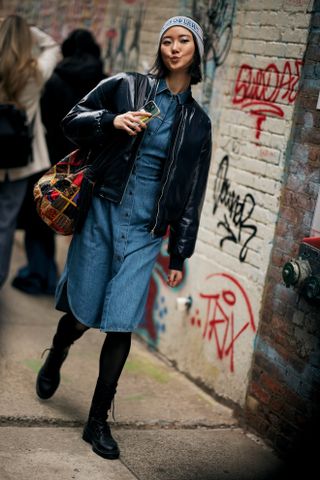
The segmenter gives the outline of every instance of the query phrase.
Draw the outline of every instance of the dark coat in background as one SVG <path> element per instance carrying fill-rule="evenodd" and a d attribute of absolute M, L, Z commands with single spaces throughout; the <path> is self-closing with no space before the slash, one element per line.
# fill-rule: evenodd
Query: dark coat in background
<path fill-rule="evenodd" d="M 61 128 L 61 120 L 81 98 L 82 98 L 100 82 L 106 76 L 103 74 L 102 61 L 89 53 L 65 58 L 56 68 L 52 76 L 47 83 L 41 101 L 42 120 L 46 130 L 46 137 L 51 163 L 54 164 L 75 148 L 75 145 L 68 140 L 64 135 Z"/>

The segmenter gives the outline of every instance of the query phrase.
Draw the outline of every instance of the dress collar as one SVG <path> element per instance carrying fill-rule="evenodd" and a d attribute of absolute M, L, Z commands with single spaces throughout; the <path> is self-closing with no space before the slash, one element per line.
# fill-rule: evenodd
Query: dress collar
<path fill-rule="evenodd" d="M 191 90 L 190 86 L 183 92 L 177 94 L 173 94 L 168 87 L 165 79 L 161 77 L 157 90 L 157 94 L 163 93 L 164 92 L 171 96 L 176 98 L 179 104 L 183 104 L 187 102 L 191 95 Z"/>

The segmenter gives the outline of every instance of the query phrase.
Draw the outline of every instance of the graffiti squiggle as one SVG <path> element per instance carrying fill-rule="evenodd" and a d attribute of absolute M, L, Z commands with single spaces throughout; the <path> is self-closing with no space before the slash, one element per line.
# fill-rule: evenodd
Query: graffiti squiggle
<path fill-rule="evenodd" d="M 222 248 L 225 241 L 230 241 L 239 244 L 243 243 L 239 255 L 240 262 L 245 262 L 248 252 L 248 244 L 255 236 L 257 232 L 257 227 L 249 222 L 255 207 L 255 201 L 253 196 L 247 193 L 242 200 L 240 195 L 230 188 L 230 182 L 227 177 L 229 165 L 229 160 L 228 156 L 224 156 L 220 163 L 217 174 L 214 186 L 214 199 L 213 214 L 215 214 L 219 205 L 225 206 L 229 213 L 229 219 L 225 213 L 222 221 L 218 222 L 218 227 L 224 228 L 226 234 L 220 241 L 220 247 Z M 249 235 L 243 242 L 243 234 Z"/>

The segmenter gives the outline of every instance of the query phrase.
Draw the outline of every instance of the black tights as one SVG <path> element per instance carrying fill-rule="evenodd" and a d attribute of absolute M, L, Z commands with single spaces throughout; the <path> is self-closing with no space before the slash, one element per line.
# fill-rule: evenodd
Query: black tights
<path fill-rule="evenodd" d="M 98 383 L 105 385 L 116 385 L 121 374 L 131 347 L 131 332 L 109 332 L 106 336 L 101 350 L 99 364 L 99 372 Z M 53 340 L 54 347 L 61 348 L 67 348 L 84 334 L 89 328 L 81 323 L 71 314 L 67 313 L 60 320 L 58 325 L 56 334 Z"/>

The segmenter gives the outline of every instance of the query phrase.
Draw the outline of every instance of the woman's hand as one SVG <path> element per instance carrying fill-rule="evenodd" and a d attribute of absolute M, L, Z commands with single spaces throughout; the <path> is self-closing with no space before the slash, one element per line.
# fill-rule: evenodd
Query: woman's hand
<path fill-rule="evenodd" d="M 142 111 L 136 111 L 132 112 L 130 111 L 123 114 L 118 115 L 113 119 L 113 124 L 116 129 L 121 129 L 126 131 L 130 136 L 134 136 L 146 128 L 145 123 L 141 122 L 141 118 L 148 116 L 148 118 L 152 114 Z"/>
<path fill-rule="evenodd" d="M 168 286 L 173 287 L 174 287 L 178 286 L 181 282 L 183 278 L 183 274 L 182 271 L 176 270 L 169 270 L 169 272 L 167 282 Z"/>

